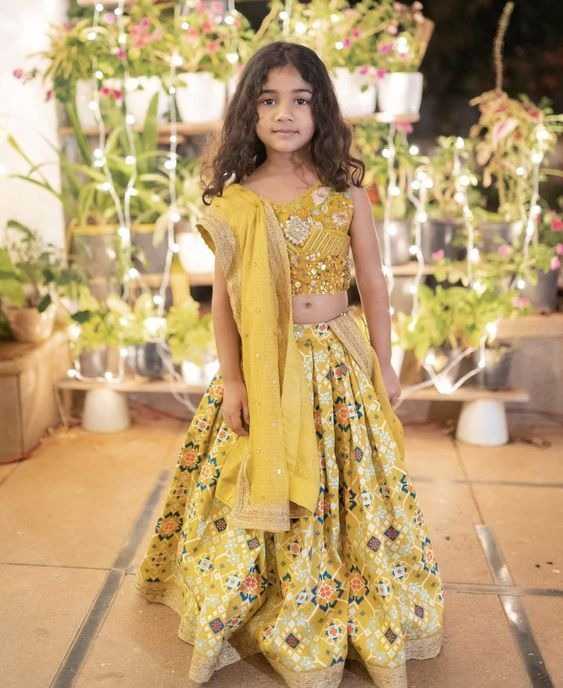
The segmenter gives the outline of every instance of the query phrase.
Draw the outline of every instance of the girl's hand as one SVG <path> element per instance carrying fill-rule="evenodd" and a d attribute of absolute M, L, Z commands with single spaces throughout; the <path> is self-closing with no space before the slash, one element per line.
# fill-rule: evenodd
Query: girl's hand
<path fill-rule="evenodd" d="M 390 402 L 393 406 L 398 400 L 401 393 L 401 388 L 398 376 L 392 366 L 389 364 L 382 367 L 381 371 L 384 382 Z"/>
<path fill-rule="evenodd" d="M 249 423 L 249 414 L 247 392 L 244 381 L 224 382 L 224 393 L 222 407 L 223 415 L 226 425 L 238 435 L 248 435 Z"/>

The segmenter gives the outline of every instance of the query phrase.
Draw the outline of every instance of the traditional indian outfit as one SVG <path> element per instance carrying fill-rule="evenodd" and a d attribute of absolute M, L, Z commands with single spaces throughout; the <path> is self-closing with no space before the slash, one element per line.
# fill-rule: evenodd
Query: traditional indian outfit
<path fill-rule="evenodd" d="M 194 646 L 188 678 L 197 683 L 207 682 L 218 669 L 260 651 L 291 688 L 333 688 L 340 684 L 346 658 L 361 660 L 378 688 L 407 688 L 406 660 L 434 658 L 441 649 L 443 636 L 444 590 L 425 521 L 405 466 L 403 426 L 389 403 L 376 352 L 370 344 L 366 318 L 352 307 L 331 320 L 307 325 L 292 322 L 292 295 L 300 293 L 336 293 L 347 289 L 351 283 L 350 230 L 353 212 L 352 194 L 317 184 L 289 203 L 273 203 L 235 182 L 215 198 L 197 226 L 224 271 L 231 306 L 241 342 L 241 366 L 248 397 L 250 428 L 248 436 L 237 436 L 225 423 L 222 415 L 223 383 L 220 371 L 210 383 L 189 426 L 176 468 L 144 560 L 137 571 L 136 588 L 148 601 L 163 603 L 179 613 L 178 637 Z"/>

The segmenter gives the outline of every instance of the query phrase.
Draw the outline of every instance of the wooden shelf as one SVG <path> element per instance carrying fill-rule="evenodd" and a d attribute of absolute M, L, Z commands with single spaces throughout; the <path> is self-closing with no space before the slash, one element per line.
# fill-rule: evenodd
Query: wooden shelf
<path fill-rule="evenodd" d="M 415 400 L 442 401 L 471 401 L 483 399 L 491 399 L 496 401 L 500 401 L 525 403 L 529 401 L 530 397 L 527 391 L 522 389 L 490 390 L 483 388 L 468 386 L 463 386 L 449 394 L 439 392 L 436 388 L 418 389 L 409 394 L 408 387 L 403 388 L 403 394 L 401 398 L 405 401 Z"/>
<path fill-rule="evenodd" d="M 209 122 L 197 123 L 189 123 L 179 122 L 176 126 L 176 132 L 178 136 L 185 138 L 211 133 L 219 131 L 223 125 L 223 120 L 214 120 Z M 419 121 L 419 115 L 391 115 L 381 112 L 375 112 L 370 115 L 355 117 L 344 117 L 345 121 L 352 125 L 359 124 L 364 122 L 375 121 L 383 123 L 413 123 Z M 158 133 L 160 142 L 166 142 L 173 130 L 169 123 L 161 123 L 158 128 Z M 59 128 L 59 134 L 64 137 L 73 136 L 73 128 L 64 126 Z M 84 128 L 83 131 L 86 136 L 98 136 L 99 132 L 95 126 L 94 128 Z M 139 125 L 132 127 L 134 131 L 142 131 L 142 126 Z"/>
<path fill-rule="evenodd" d="M 496 335 L 498 339 L 547 338 L 563 338 L 563 313 L 557 312 L 546 314 L 535 314 L 509 319 L 504 319 L 499 322 Z"/>
<path fill-rule="evenodd" d="M 78 379 L 69 377 L 63 379 L 57 383 L 57 388 L 61 390 L 84 390 L 86 391 L 99 388 L 108 388 L 118 392 L 166 393 L 203 394 L 207 388 L 203 385 L 189 385 L 182 381 L 162 379 L 155 380 L 139 377 L 127 378 L 121 381 L 110 381 L 103 379 Z"/>

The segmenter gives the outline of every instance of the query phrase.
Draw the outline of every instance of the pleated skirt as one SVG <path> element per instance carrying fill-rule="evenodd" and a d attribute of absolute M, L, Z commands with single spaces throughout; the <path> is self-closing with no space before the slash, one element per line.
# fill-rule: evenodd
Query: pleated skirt
<path fill-rule="evenodd" d="M 222 468 L 218 451 L 235 438 L 222 419 L 223 382 L 220 373 L 211 381 L 189 426 L 145 556 L 136 573 L 136 588 L 145 599 L 170 606 L 179 616 L 178 637 L 193 646 L 188 679 L 205 684 L 223 666 L 260 652 L 291 688 L 332 688 L 340 685 L 346 659 L 361 660 L 377 688 L 407 688 L 406 660 L 435 658 L 442 646 L 445 597 L 439 567 L 415 490 L 370 381 L 326 321 L 312 324 L 293 324 L 293 333 L 303 358 L 305 373 L 312 384 L 321 482 L 316 514 L 292 520 L 290 531 L 277 533 L 230 527 L 228 506 L 213 497 Z"/>

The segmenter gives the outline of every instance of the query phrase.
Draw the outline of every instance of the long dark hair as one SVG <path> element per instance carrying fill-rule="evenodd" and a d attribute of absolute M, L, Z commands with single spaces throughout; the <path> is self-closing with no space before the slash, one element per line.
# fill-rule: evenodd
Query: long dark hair
<path fill-rule="evenodd" d="M 310 142 L 311 159 L 321 182 L 339 191 L 345 191 L 350 185 L 361 186 L 365 172 L 364 163 L 351 155 L 352 131 L 342 118 L 330 76 L 323 62 L 312 49 L 296 43 L 277 41 L 266 45 L 254 53 L 242 72 L 235 92 L 228 106 L 221 133 L 209 148 L 202 169 L 202 181 L 205 188 L 202 197 L 205 206 L 210 204 L 210 197 L 221 195 L 225 185 L 234 174 L 234 181 L 239 182 L 251 173 L 266 160 L 266 148 L 256 134 L 255 129 L 258 119 L 257 112 L 257 100 L 269 72 L 273 68 L 293 65 L 305 80 L 313 86 L 312 111 L 315 124 L 315 132 Z"/>

